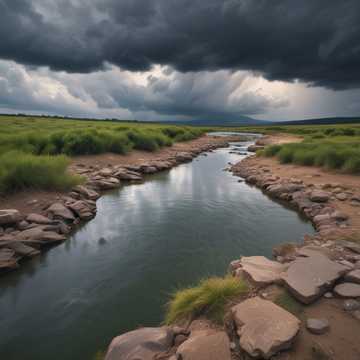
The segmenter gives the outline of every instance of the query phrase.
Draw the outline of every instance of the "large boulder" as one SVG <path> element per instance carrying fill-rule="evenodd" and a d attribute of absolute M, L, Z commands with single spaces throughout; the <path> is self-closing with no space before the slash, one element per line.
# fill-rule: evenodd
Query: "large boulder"
<path fill-rule="evenodd" d="M 15 209 L 3 209 L 5 210 L 0 210 L 0 226 L 3 225 L 9 225 L 17 223 L 21 220 L 21 215 L 19 211 Z"/>
<path fill-rule="evenodd" d="M 119 336 L 113 339 L 108 349 L 105 360 L 153 360 L 156 355 L 160 353 L 165 352 L 172 346 L 174 334 L 170 328 L 166 327 L 161 327 L 159 328 L 143 328 L 132 331 Z"/>
<path fill-rule="evenodd" d="M 53 244 L 61 242 L 67 239 L 66 237 L 54 231 L 48 230 L 46 226 L 37 226 L 23 231 L 16 235 L 16 240 L 31 244 L 36 245 L 40 245 Z"/>
<path fill-rule="evenodd" d="M 332 261 L 326 256 L 316 251 L 309 251 L 306 253 L 310 256 L 303 258 L 299 257 L 289 265 L 289 267 L 282 277 L 285 282 L 286 286 L 293 295 L 300 301 L 306 304 L 308 304 L 320 297 L 333 285 L 336 280 L 346 273 L 348 268 L 336 262 Z"/>
<path fill-rule="evenodd" d="M 272 261 L 263 256 L 252 256 L 250 257 L 242 257 L 240 261 L 241 267 L 245 274 L 247 274 L 252 282 L 259 286 L 266 285 L 277 282 L 281 280 L 281 274 L 286 271 L 288 266 L 275 261 Z"/>
<path fill-rule="evenodd" d="M 232 312 L 237 331 L 239 338 L 241 348 L 254 357 L 268 359 L 278 352 L 290 348 L 293 341 L 299 330 L 300 322 L 296 317 L 282 308 L 270 301 L 261 299 L 260 297 L 253 297 L 233 307 Z"/>
<path fill-rule="evenodd" d="M 190 338 L 181 344 L 178 348 L 176 353 L 178 357 L 183 360 L 231 360 L 230 344 L 229 339 L 227 335 L 224 331 L 216 331 L 202 330 L 200 331 L 195 331 L 191 334 Z"/>

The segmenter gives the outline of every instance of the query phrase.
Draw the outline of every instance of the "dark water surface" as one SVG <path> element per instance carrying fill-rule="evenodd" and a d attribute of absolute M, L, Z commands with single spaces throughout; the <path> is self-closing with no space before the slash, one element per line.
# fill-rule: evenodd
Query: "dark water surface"
<path fill-rule="evenodd" d="M 162 319 L 168 292 L 177 286 L 190 285 L 206 275 L 224 275 L 230 261 L 242 255 L 271 255 L 272 246 L 281 242 L 301 240 L 302 235 L 313 232 L 311 225 L 301 220 L 297 214 L 270 200 L 258 190 L 238 181 L 230 173 L 222 171 L 229 161 L 234 163 L 242 158 L 238 154 L 229 154 L 229 149 L 220 149 L 206 157 L 200 156 L 191 163 L 179 166 L 167 172 L 151 176 L 146 183 L 126 186 L 99 199 L 97 217 L 80 229 L 71 239 L 40 257 L 24 264 L 20 270 L 0 279 L 0 360 L 65 360 L 92 359 L 97 350 L 104 349 L 113 336 L 141 325 L 157 325 Z"/>

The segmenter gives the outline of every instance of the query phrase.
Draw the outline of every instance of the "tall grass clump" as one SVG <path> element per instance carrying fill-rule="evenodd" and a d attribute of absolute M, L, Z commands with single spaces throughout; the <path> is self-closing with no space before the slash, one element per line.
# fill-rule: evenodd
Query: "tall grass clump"
<path fill-rule="evenodd" d="M 224 278 L 215 277 L 202 280 L 197 286 L 191 287 L 176 291 L 171 295 L 171 299 L 168 305 L 165 321 L 168 325 L 180 320 L 190 319 L 200 315 L 204 315 L 213 320 L 218 322 L 222 322 L 226 303 L 234 297 L 244 294 L 248 291 L 248 287 L 246 283 L 238 278 L 228 276 Z"/>
<path fill-rule="evenodd" d="M 7 193 L 30 188 L 37 189 L 60 190 L 64 190 L 68 189 L 82 181 L 81 177 L 70 175 L 66 170 L 69 163 L 69 159 L 62 155 L 58 156 L 38 156 L 31 154 L 26 154 L 21 152 L 13 151 L 0 156 L 0 193 Z"/>

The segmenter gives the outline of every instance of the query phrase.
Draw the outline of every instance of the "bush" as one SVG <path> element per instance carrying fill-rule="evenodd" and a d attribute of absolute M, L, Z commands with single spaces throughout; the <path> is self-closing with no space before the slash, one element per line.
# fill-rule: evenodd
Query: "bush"
<path fill-rule="evenodd" d="M 6 193 L 30 188 L 54 190 L 65 190 L 70 188 L 75 185 L 80 183 L 82 179 L 78 176 L 69 175 L 66 171 L 69 161 L 65 156 L 37 156 L 20 152 L 9 152 L 0 156 L 0 193 Z"/>
<path fill-rule="evenodd" d="M 216 321 L 221 322 L 223 318 L 226 303 L 233 298 L 239 295 L 244 294 L 248 291 L 248 287 L 246 283 L 238 278 L 227 276 L 229 277 L 221 278 L 216 277 L 207 279 L 200 281 L 199 285 L 176 291 L 172 295 L 168 306 L 165 323 L 170 324 L 183 319 L 189 319 L 203 314 Z"/>

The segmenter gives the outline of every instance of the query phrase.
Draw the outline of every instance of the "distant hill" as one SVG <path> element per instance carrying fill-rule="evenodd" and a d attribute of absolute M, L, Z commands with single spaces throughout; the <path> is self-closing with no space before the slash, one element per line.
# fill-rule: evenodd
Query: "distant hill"
<path fill-rule="evenodd" d="M 355 123 L 359 123 L 360 125 L 360 116 L 358 117 L 336 117 L 320 118 L 304 120 L 284 121 L 275 121 L 270 124 L 272 125 L 321 125 L 342 124 Z"/>
<path fill-rule="evenodd" d="M 249 126 L 258 125 L 272 125 L 273 123 L 269 121 L 261 120 L 257 120 L 250 117 L 243 116 L 236 119 L 231 120 L 227 119 L 222 120 L 220 119 L 202 119 L 190 120 L 166 121 L 167 124 L 185 125 L 198 126 L 207 126 L 211 127 L 215 126 L 224 127 Z"/>

